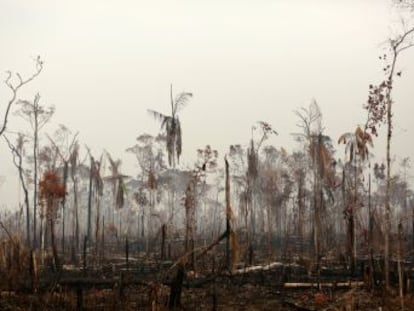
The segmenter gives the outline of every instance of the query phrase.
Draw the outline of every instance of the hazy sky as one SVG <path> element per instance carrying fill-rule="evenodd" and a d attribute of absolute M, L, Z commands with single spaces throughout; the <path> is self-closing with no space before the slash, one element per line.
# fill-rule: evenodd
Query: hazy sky
<path fill-rule="evenodd" d="M 364 122 L 366 115 L 362 107 L 367 97 L 368 85 L 380 81 L 382 63 L 377 59 L 398 20 L 392 9 L 390 0 L 327 1 L 261 0 L 216 0 L 133 1 L 121 0 L 55 1 L 0 0 L 0 71 L 12 70 L 27 74 L 33 69 L 31 58 L 41 55 L 45 62 L 44 73 L 20 94 L 21 98 L 32 99 L 35 92 L 40 92 L 44 105 L 54 104 L 57 110 L 52 123 L 45 131 L 50 131 L 61 122 L 74 131 L 79 131 L 81 142 L 90 146 L 97 155 L 104 148 L 123 160 L 128 174 L 136 174 L 133 157 L 124 150 L 135 143 L 136 136 L 144 132 L 156 134 L 160 126 L 145 112 L 148 108 L 169 113 L 169 83 L 178 92 L 184 90 L 194 92 L 194 98 L 181 114 L 184 146 L 183 161 L 189 166 L 197 148 L 210 144 L 223 154 L 229 144 L 249 142 L 251 125 L 260 119 L 271 123 L 280 135 L 271 142 L 292 149 L 296 145 L 290 134 L 297 131 L 294 110 L 309 103 L 313 97 L 318 101 L 324 116 L 325 132 L 336 141 L 341 133 L 354 130 L 356 125 Z M 395 89 L 395 134 L 392 152 L 414 158 L 414 148 L 410 142 L 414 131 L 413 114 L 414 49 L 401 56 L 398 67 L 404 72 Z M 0 185 L 0 205 L 14 201 L 8 194 L 13 192 L 16 171 L 10 164 L 10 155 L 3 140 L 0 144 L 1 174 L 10 182 Z M 378 157 L 383 159 L 385 135 L 375 140 Z M 10 93 L 0 85 L 0 109 L 3 109 Z M 21 121 L 13 115 L 8 126 L 10 130 L 22 129 Z"/>

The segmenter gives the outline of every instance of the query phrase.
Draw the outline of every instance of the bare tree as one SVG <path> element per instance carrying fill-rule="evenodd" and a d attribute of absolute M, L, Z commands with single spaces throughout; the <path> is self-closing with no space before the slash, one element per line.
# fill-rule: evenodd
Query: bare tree
<path fill-rule="evenodd" d="M 23 134 L 19 133 L 17 139 L 17 141 L 15 145 L 12 144 L 5 134 L 3 137 L 6 141 L 13 155 L 13 162 L 16 168 L 18 169 L 19 175 L 20 184 L 23 190 L 24 195 L 24 199 L 26 210 L 26 242 L 30 249 L 31 246 L 30 229 L 30 210 L 29 195 L 27 186 L 26 181 L 26 172 L 23 166 L 24 147 L 24 143 L 26 142 L 25 138 Z"/>
<path fill-rule="evenodd" d="M 37 216 L 38 194 L 38 167 L 39 145 L 39 135 L 40 131 L 43 127 L 50 119 L 54 113 L 54 106 L 45 107 L 40 104 L 40 95 L 36 94 L 33 101 L 23 100 L 19 100 L 17 103 L 21 108 L 15 113 L 20 116 L 29 123 L 33 132 L 33 181 L 34 185 L 33 198 L 33 229 L 34 233 L 33 238 L 33 246 L 37 248 L 37 240 L 36 236 L 37 224 Z"/>
<path fill-rule="evenodd" d="M 18 73 L 13 74 L 12 72 L 8 71 L 7 73 L 7 77 L 5 81 L 6 86 L 11 90 L 12 96 L 7 103 L 5 112 L 3 117 L 3 121 L 0 127 L 0 137 L 4 133 L 7 127 L 8 119 L 10 111 L 12 106 L 17 100 L 17 95 L 19 91 L 22 87 L 30 82 L 39 75 L 43 68 L 43 62 L 39 55 L 35 60 L 35 66 L 36 68 L 34 73 L 29 77 L 25 79 Z M 11 81 L 17 76 L 17 82 Z"/>
<path fill-rule="evenodd" d="M 68 128 L 63 125 L 59 125 L 59 129 L 55 132 L 54 139 L 47 135 L 48 138 L 60 159 L 61 159 L 63 172 L 62 173 L 62 182 L 65 189 L 67 192 L 67 185 L 69 174 L 69 167 L 73 151 L 78 145 L 78 141 L 77 139 L 78 133 L 75 133 L 72 137 L 71 132 Z M 62 209 L 61 213 L 62 215 L 61 222 L 62 220 L 62 236 L 61 240 L 62 246 L 62 252 L 65 252 L 65 230 L 66 196 L 64 196 L 61 201 L 61 205 Z M 55 142 L 57 141 L 61 144 L 59 145 Z"/>
<path fill-rule="evenodd" d="M 302 129 L 302 133 L 294 134 L 299 142 L 303 142 L 311 164 L 312 175 L 313 199 L 312 205 L 313 207 L 313 237 L 315 262 L 318 271 L 320 267 L 321 244 L 322 232 L 322 212 L 325 205 L 324 194 L 324 188 L 328 189 L 335 185 L 334 163 L 329 145 L 330 137 L 323 135 L 322 118 L 322 114 L 316 101 L 313 100 L 308 108 L 302 108 L 295 112 L 299 119 L 298 127 Z"/>
<path fill-rule="evenodd" d="M 251 230 L 250 237 L 248 242 L 249 246 L 249 252 L 253 252 L 253 243 L 257 228 L 258 211 L 256 210 L 257 204 L 257 197 L 259 193 L 258 188 L 259 166 L 259 157 L 260 149 L 265 141 L 272 135 L 278 135 L 278 134 L 269 123 L 262 121 L 258 121 L 252 127 L 252 134 L 250 142 L 250 146 L 247 151 L 247 166 L 246 179 L 247 183 L 246 196 L 247 210 L 250 211 L 251 221 Z M 264 216 L 263 210 L 259 210 L 260 214 Z M 253 133 L 257 133 L 255 138 Z"/>

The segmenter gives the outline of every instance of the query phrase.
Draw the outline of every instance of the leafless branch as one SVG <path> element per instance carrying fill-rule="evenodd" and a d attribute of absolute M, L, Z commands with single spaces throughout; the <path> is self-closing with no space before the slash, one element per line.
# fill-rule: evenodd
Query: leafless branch
<path fill-rule="evenodd" d="M 30 82 L 38 76 L 41 72 L 43 68 L 43 62 L 39 55 L 35 60 L 36 65 L 36 69 L 34 73 L 26 79 L 23 79 L 19 73 L 16 73 L 18 80 L 17 84 L 14 85 L 11 80 L 12 80 L 13 75 L 10 70 L 6 72 L 7 74 L 5 81 L 6 86 L 12 91 L 12 96 L 7 105 L 6 108 L 5 114 L 3 118 L 3 122 L 0 129 L 0 137 L 6 129 L 8 118 L 11 108 L 11 107 L 16 100 L 19 89 Z"/>
<path fill-rule="evenodd" d="M 0 225 L 4 230 L 9 238 L 13 245 L 15 245 L 15 242 L 13 238 L 8 230 L 1 220 L 0 221 Z"/>
<path fill-rule="evenodd" d="M 59 156 L 63 162 L 69 161 L 68 160 L 62 153 L 60 149 L 52 138 L 47 134 L 46 135 L 47 137 L 53 146 L 56 150 Z M 68 148 L 68 156 L 69 158 L 72 150 L 72 149 L 76 142 L 79 132 L 77 132 L 73 137 L 72 141 Z M 88 151 L 89 153 L 89 148 Z"/>

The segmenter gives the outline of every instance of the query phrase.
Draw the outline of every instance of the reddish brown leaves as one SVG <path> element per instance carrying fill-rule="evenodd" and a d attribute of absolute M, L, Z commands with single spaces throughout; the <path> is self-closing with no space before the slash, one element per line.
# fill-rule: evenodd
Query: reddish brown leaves
<path fill-rule="evenodd" d="M 40 197 L 44 199 L 47 199 L 51 197 L 56 198 L 61 198 L 65 197 L 66 193 L 65 188 L 56 172 L 55 172 L 51 170 L 45 172 L 42 179 L 39 184 L 40 190 Z"/>
<path fill-rule="evenodd" d="M 58 202 L 64 198 L 66 194 L 66 190 L 57 173 L 53 170 L 49 170 L 44 173 L 43 177 L 39 183 L 40 197 L 41 202 L 42 206 L 46 205 L 47 210 L 46 211 L 46 215 L 49 220 L 51 217 L 56 218 L 57 206 Z"/>
<path fill-rule="evenodd" d="M 376 136 L 378 135 L 377 130 L 378 126 L 386 122 L 387 108 L 389 96 L 392 88 L 392 80 L 388 79 L 383 81 L 377 86 L 369 85 L 369 94 L 367 102 L 364 107 L 368 112 L 368 118 L 366 128 L 370 130 L 371 134 Z"/>

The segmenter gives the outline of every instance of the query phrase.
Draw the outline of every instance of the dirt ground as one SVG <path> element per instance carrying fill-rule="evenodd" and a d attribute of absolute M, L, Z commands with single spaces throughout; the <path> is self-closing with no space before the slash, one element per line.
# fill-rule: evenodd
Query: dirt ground
<path fill-rule="evenodd" d="M 336 291 L 328 290 L 279 290 L 258 285 L 246 284 L 239 286 L 220 284 L 210 284 L 199 288 L 183 289 L 181 304 L 176 310 L 221 310 L 225 311 L 248 310 L 287 310 L 319 310 L 332 311 L 377 310 L 388 311 L 401 310 L 401 300 L 394 294 L 384 294 L 380 292 L 369 292 L 363 289 L 353 289 Z M 3 292 L 0 301 L 0 310 L 94 310 L 143 310 L 160 311 L 167 310 L 166 304 L 168 297 L 168 287 L 155 284 L 151 287 L 132 287 L 125 289 L 121 296 L 117 289 L 107 290 L 90 289 L 84 292 L 82 298 L 82 306 L 79 305 L 76 292 L 59 289 L 53 294 L 34 295 L 30 294 L 18 294 L 11 292 Z M 414 310 L 414 296 L 411 294 L 404 296 L 405 310 Z"/>

